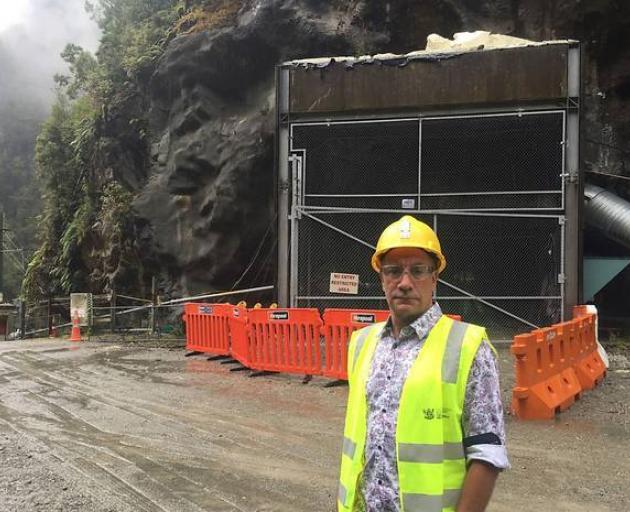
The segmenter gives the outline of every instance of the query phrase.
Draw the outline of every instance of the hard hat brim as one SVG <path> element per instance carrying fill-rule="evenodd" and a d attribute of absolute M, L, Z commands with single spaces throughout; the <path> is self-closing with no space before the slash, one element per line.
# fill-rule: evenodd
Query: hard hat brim
<path fill-rule="evenodd" d="M 415 245 L 409 244 L 411 245 L 401 245 L 394 247 L 389 248 L 380 251 L 376 251 L 373 255 L 371 259 L 371 266 L 376 272 L 380 272 L 381 268 L 380 260 L 386 253 L 393 249 L 398 248 L 414 248 L 422 250 L 433 255 L 438 259 L 439 263 L 437 271 L 440 273 L 445 269 L 446 265 L 446 260 L 444 256 L 440 253 L 436 251 Z"/>

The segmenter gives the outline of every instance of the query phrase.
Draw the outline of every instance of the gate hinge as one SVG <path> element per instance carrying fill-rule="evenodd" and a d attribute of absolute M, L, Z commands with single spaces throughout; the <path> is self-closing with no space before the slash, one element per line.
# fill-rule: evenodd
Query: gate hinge
<path fill-rule="evenodd" d="M 559 274 L 558 275 L 558 283 L 560 284 L 564 284 L 566 280 L 566 278 L 565 274 L 561 273 Z"/>
<path fill-rule="evenodd" d="M 567 220 L 565 216 L 561 216 L 558 218 L 558 222 L 561 226 L 565 225 Z"/>
<path fill-rule="evenodd" d="M 288 180 L 284 180 L 279 182 L 278 187 L 280 191 L 286 191 L 290 190 L 290 184 Z"/>
<path fill-rule="evenodd" d="M 575 169 L 573 170 L 569 170 L 569 171 L 565 173 L 561 173 L 559 176 L 562 178 L 566 178 L 568 183 L 570 184 L 574 184 L 578 183 L 579 179 L 579 171 Z"/>

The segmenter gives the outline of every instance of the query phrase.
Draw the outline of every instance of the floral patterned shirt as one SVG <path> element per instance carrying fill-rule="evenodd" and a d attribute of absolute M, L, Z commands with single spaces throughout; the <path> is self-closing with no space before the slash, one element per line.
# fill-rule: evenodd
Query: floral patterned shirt
<path fill-rule="evenodd" d="M 368 409 L 365 461 L 355 512 L 399 512 L 399 487 L 396 460 L 395 440 L 396 422 L 402 388 L 409 371 L 428 335 L 443 313 L 436 302 L 432 307 L 410 325 L 402 329 L 398 339 L 393 336 L 391 321 L 387 323 L 379 339 L 372 362 L 367 384 L 367 397 Z M 470 371 L 465 396 L 462 424 L 465 451 L 467 460 L 482 460 L 502 470 L 509 467 L 505 445 L 505 432 L 497 364 L 489 344 L 484 341 L 479 348 Z"/>

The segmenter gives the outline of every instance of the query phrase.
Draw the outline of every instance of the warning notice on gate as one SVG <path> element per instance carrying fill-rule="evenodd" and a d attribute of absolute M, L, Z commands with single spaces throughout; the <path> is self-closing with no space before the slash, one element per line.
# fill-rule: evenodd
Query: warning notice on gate
<path fill-rule="evenodd" d="M 359 275 L 355 274 L 337 273 L 330 273 L 330 286 L 329 291 L 332 293 L 351 294 L 358 295 Z"/>

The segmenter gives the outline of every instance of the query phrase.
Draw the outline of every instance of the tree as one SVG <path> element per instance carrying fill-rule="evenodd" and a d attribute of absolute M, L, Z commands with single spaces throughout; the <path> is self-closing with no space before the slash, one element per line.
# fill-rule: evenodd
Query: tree
<path fill-rule="evenodd" d="M 142 259 L 137 250 L 134 218 L 132 209 L 133 191 L 125 189 L 124 184 L 114 183 L 117 166 L 123 161 L 141 167 L 138 174 L 145 175 L 148 161 L 142 91 L 142 83 L 162 53 L 171 35 L 171 28 L 178 15 L 178 2 L 170 0 L 99 0 L 85 4 L 102 29 L 101 44 L 95 56 L 74 44 L 68 44 L 61 55 L 68 64 L 69 74 L 55 76 L 59 91 L 57 100 L 37 139 L 36 152 L 37 176 L 44 193 L 44 205 L 39 221 L 39 247 L 29 264 L 23 286 L 24 294 L 31 299 L 77 291 L 100 292 L 115 286 L 120 290 L 126 286 L 133 292 L 143 285 Z M 115 279 L 124 279 L 122 283 L 114 284 Z"/>

